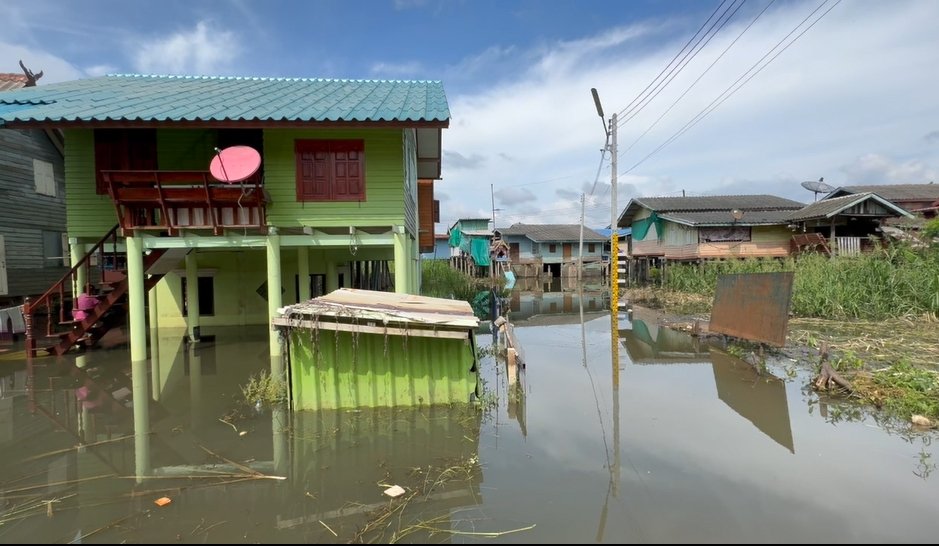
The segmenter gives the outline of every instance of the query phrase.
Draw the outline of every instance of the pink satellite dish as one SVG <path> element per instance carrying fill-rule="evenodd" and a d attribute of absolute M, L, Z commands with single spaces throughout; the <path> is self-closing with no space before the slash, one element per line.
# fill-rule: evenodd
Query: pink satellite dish
<path fill-rule="evenodd" d="M 248 146 L 232 146 L 222 150 L 216 149 L 216 154 L 210 164 L 210 173 L 218 181 L 229 183 L 241 182 L 255 174 L 261 165 L 261 158 L 259 152 Z"/>

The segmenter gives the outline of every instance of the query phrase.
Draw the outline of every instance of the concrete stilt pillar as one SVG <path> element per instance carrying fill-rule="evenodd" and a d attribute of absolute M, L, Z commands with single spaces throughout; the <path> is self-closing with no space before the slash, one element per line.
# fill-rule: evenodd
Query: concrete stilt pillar
<path fill-rule="evenodd" d="M 409 289 L 409 273 L 408 260 L 409 256 L 408 252 L 407 239 L 403 226 L 396 226 L 394 234 L 394 261 L 395 293 L 408 293 Z"/>
<path fill-rule="evenodd" d="M 200 314 L 199 297 L 198 266 L 195 249 L 185 256 L 186 287 L 187 325 L 187 331 L 190 342 L 196 342 L 200 341 Z"/>
<path fill-rule="evenodd" d="M 338 268 L 336 263 L 333 259 L 326 262 L 326 271 L 325 288 L 327 294 L 339 288 L 338 275 Z"/>
<path fill-rule="evenodd" d="M 270 228 L 266 247 L 267 253 L 267 285 L 269 342 L 270 350 L 272 373 L 276 378 L 282 378 L 284 374 L 283 363 L 281 358 L 282 350 L 278 331 L 272 327 L 270 321 L 277 313 L 277 309 L 282 307 L 282 278 L 280 237 L 275 228 Z"/>
<path fill-rule="evenodd" d="M 73 296 L 84 292 L 87 281 L 87 265 L 82 265 L 76 272 L 75 281 L 73 287 Z M 84 256 L 84 250 L 83 246 L 79 244 L 77 238 L 70 238 L 69 241 L 71 266 L 75 266 Z"/>
<path fill-rule="evenodd" d="M 146 299 L 142 239 L 138 236 L 126 237 L 126 250 L 127 264 L 129 332 L 131 351 L 133 407 L 134 421 L 136 474 L 139 482 L 151 472 L 149 436 L 150 429 L 149 416 L 149 403 L 150 395 L 148 387 L 149 378 L 147 356 Z"/>
<path fill-rule="evenodd" d="M 302 246 L 297 248 L 298 272 L 298 302 L 308 301 L 311 297 L 310 288 L 310 276 L 309 247 Z"/>

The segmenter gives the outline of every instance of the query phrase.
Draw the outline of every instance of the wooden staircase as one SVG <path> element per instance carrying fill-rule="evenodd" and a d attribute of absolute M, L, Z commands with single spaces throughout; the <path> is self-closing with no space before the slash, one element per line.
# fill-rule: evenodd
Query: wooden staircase
<path fill-rule="evenodd" d="M 790 245 L 792 253 L 818 252 L 830 257 L 832 252 L 827 239 L 820 233 L 805 233 L 803 234 L 793 234 Z"/>
<path fill-rule="evenodd" d="M 67 273 L 44 294 L 34 301 L 28 299 L 24 305 L 24 316 L 26 320 L 26 349 L 30 356 L 36 356 L 38 351 L 37 337 L 55 340 L 53 344 L 43 348 L 51 354 L 62 355 L 74 347 L 86 348 L 95 345 L 103 335 L 113 328 L 123 324 L 126 318 L 126 297 L 129 287 L 126 271 L 119 266 L 127 258 L 117 251 L 117 226 L 115 226 Z M 154 249 L 144 257 L 145 290 L 149 291 L 167 273 L 177 266 L 190 249 Z M 79 295 L 70 293 L 77 282 L 79 269 L 85 267 L 87 283 L 79 289 L 91 294 L 93 285 L 97 285 L 98 303 L 80 320 L 73 320 L 72 312 Z M 46 318 L 44 331 L 36 326 L 40 315 Z M 107 250 L 107 244 L 111 244 L 111 251 Z"/>

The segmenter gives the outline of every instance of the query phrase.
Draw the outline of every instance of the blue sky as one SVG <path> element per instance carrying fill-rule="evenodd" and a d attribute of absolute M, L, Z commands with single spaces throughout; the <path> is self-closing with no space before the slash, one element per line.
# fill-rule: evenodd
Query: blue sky
<path fill-rule="evenodd" d="M 490 1 L 424 0 L 276 2 L 224 1 L 153 2 L 4 0 L 5 27 L 0 37 L 0 71 L 18 72 L 17 60 L 45 73 L 44 83 L 117 72 L 366 78 L 441 79 L 451 106 L 451 127 L 444 132 L 443 180 L 437 186 L 441 199 L 442 231 L 459 216 L 490 216 L 493 189 L 498 224 L 578 221 L 580 192 L 587 193 L 587 223 L 599 226 L 610 222 L 610 162 L 598 163 L 605 136 L 589 93 L 596 86 L 607 114 L 623 112 L 722 3 L 718 1 Z M 832 185 L 871 183 L 925 183 L 939 178 L 939 39 L 934 27 L 939 18 L 939 1 L 729 0 L 722 7 L 734 15 L 642 110 L 619 126 L 619 210 L 633 196 L 770 193 L 805 201 L 814 197 L 798 183 L 823 177 Z M 658 148 L 741 78 L 745 79 L 781 49 L 830 7 L 830 11 L 723 103 L 666 147 Z"/>

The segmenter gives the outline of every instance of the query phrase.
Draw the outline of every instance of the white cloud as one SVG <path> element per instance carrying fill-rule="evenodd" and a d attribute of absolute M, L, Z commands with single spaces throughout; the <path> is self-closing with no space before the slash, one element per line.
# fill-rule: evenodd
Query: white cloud
<path fill-rule="evenodd" d="M 115 73 L 118 69 L 116 66 L 108 64 L 100 64 L 85 68 L 84 71 L 86 74 L 92 77 L 102 76 L 111 73 Z"/>
<path fill-rule="evenodd" d="M 238 40 L 233 32 L 214 27 L 205 21 L 200 21 L 190 30 L 179 31 L 169 36 L 157 38 L 137 45 L 133 58 L 135 69 L 144 73 L 218 75 L 229 69 L 237 58 L 241 50 Z"/>
<path fill-rule="evenodd" d="M 884 155 L 869 153 L 859 157 L 852 163 L 842 168 L 843 172 L 847 175 L 847 179 L 850 184 L 894 184 L 898 183 L 917 184 L 927 183 L 939 179 L 939 170 L 918 160 L 911 160 L 898 163 Z"/>
<path fill-rule="evenodd" d="M 403 10 L 422 7 L 428 4 L 429 0 L 394 0 L 394 6 L 396 10 Z"/>
<path fill-rule="evenodd" d="M 383 77 L 395 77 L 402 78 L 411 77 L 422 72 L 423 68 L 420 62 L 416 61 L 408 61 L 399 63 L 383 62 L 374 63 L 370 70 L 373 75 Z"/>
<path fill-rule="evenodd" d="M 932 21 L 939 20 L 939 2 L 842 3 L 736 94 L 686 134 L 633 170 L 629 169 L 682 127 L 803 19 L 818 3 L 797 2 L 774 5 L 661 122 L 618 161 L 619 180 L 632 186 L 618 195 L 618 209 L 635 195 L 742 193 L 773 193 L 808 202 L 812 197 L 798 183 L 823 177 L 834 186 L 867 181 L 927 181 L 939 163 L 939 149 L 932 138 L 939 109 L 933 93 L 939 86 L 939 55 Z M 690 26 L 666 43 L 659 32 L 677 23 L 665 21 L 616 28 L 580 39 L 524 51 L 510 45 L 494 46 L 464 61 L 480 79 L 489 70 L 500 78 L 482 78 L 487 87 L 450 95 L 451 127 L 443 133 L 448 153 L 488 159 L 474 171 L 443 161 L 443 185 L 453 198 L 441 213 L 452 217 L 451 207 L 489 206 L 479 187 L 493 183 L 498 190 L 525 185 L 538 198 L 500 212 L 501 218 L 528 221 L 576 222 L 581 212 L 576 194 L 593 185 L 604 134 L 589 92 L 597 87 L 607 116 L 624 108 L 669 61 L 698 25 Z M 620 150 L 626 149 L 692 83 L 755 15 L 759 5 L 741 13 L 647 108 L 618 131 Z M 587 205 L 587 217 L 595 222 L 609 223 L 609 165 L 602 170 L 596 194 Z"/>

